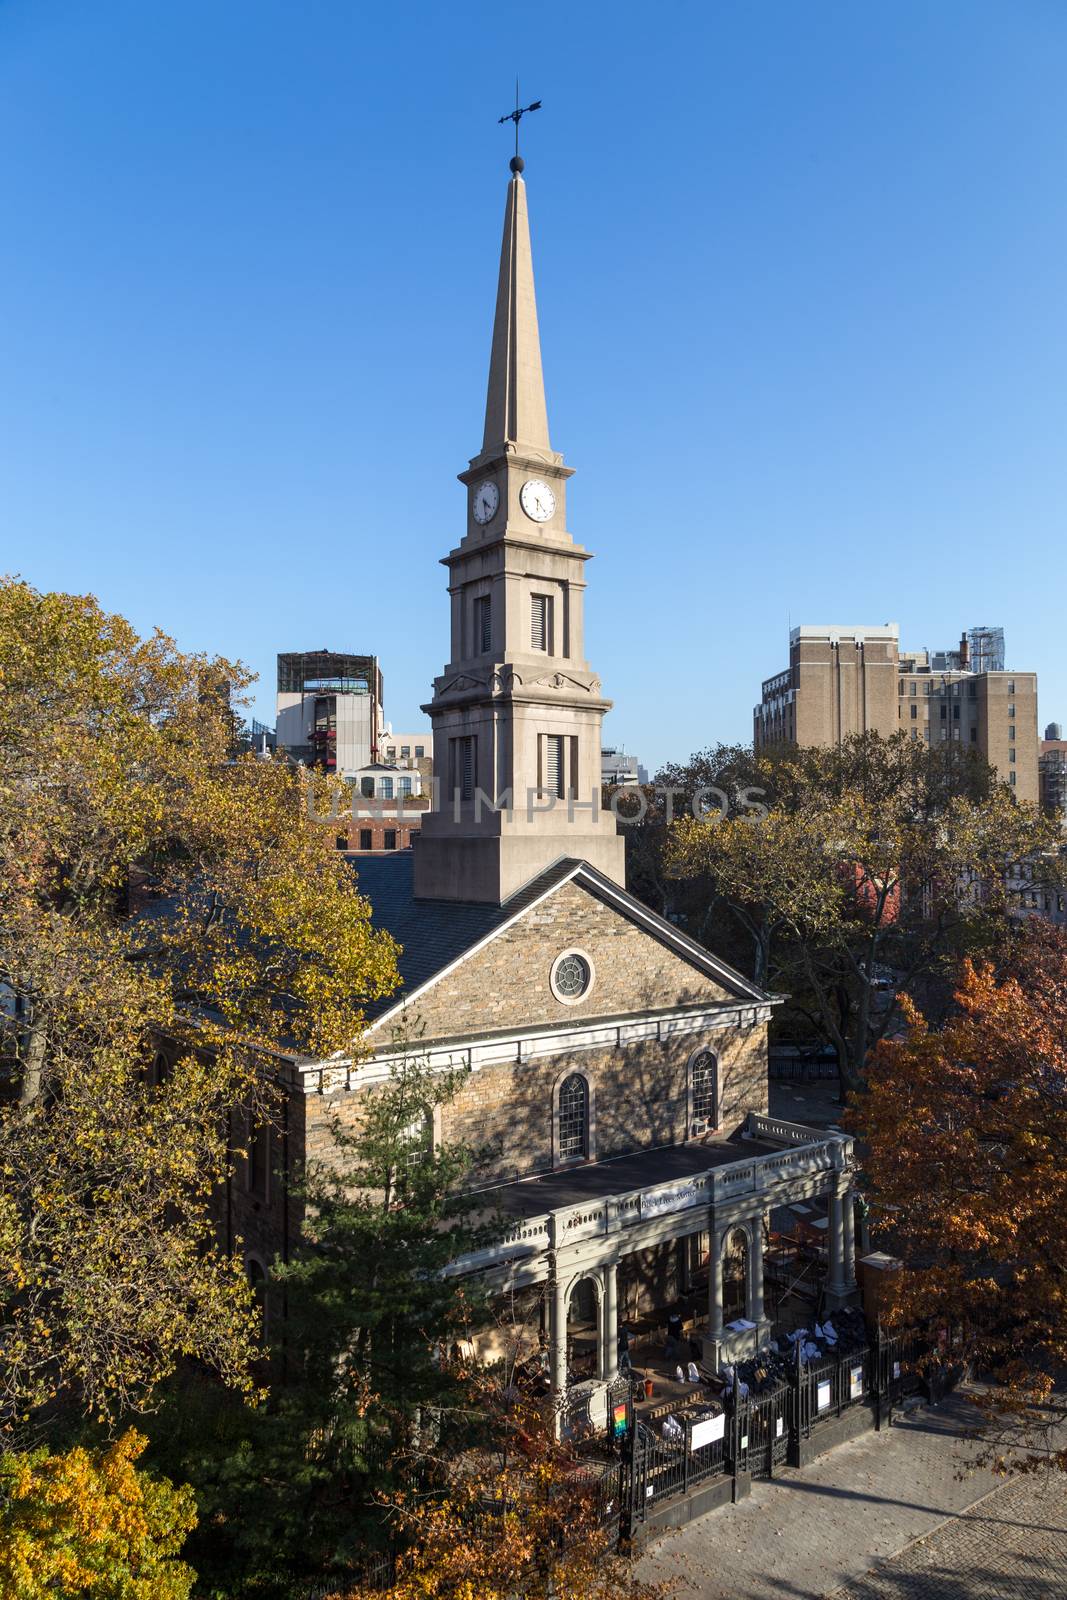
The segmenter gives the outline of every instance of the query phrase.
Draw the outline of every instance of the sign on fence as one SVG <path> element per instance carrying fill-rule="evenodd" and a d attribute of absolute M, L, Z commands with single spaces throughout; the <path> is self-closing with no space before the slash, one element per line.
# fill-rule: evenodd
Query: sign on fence
<path fill-rule="evenodd" d="M 861 1364 L 852 1367 L 850 1371 L 850 1386 L 849 1395 L 852 1400 L 861 1399 L 863 1392 L 863 1366 Z"/>
<path fill-rule="evenodd" d="M 827 1380 L 818 1383 L 817 1394 L 817 1409 L 820 1411 L 827 1409 L 831 1406 L 831 1382 Z"/>
<path fill-rule="evenodd" d="M 703 1420 L 693 1425 L 691 1433 L 691 1449 L 696 1450 L 717 1440 L 724 1438 L 725 1428 L 725 1414 L 720 1414 Z"/>

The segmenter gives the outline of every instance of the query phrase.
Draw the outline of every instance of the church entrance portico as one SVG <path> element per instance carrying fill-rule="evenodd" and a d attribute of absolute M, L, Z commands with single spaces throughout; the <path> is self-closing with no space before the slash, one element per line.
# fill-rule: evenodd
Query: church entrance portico
<path fill-rule="evenodd" d="M 764 1220 L 771 1211 L 796 1203 L 823 1201 L 829 1205 L 826 1305 L 842 1305 L 856 1297 L 851 1195 L 853 1160 L 852 1139 L 750 1113 L 740 1133 L 732 1139 L 643 1152 L 507 1185 L 486 1194 L 511 1221 L 499 1243 L 452 1263 L 451 1272 L 487 1274 L 491 1285 L 510 1290 L 540 1283 L 547 1298 L 548 1367 L 553 1401 L 562 1426 L 574 1404 L 594 1427 L 606 1419 L 606 1389 L 619 1376 L 619 1279 L 629 1280 L 634 1258 L 704 1235 L 709 1239 L 706 1315 L 687 1325 L 688 1336 L 702 1339 L 702 1368 L 713 1376 L 728 1363 L 752 1356 L 768 1344 L 772 1328 L 764 1307 Z M 643 1323 L 656 1340 L 667 1327 L 667 1308 L 647 1306 Z M 585 1361 L 574 1361 L 568 1336 L 575 1323 L 575 1304 L 580 1305 Z M 690 1350 L 679 1343 L 677 1361 L 686 1371 Z"/>

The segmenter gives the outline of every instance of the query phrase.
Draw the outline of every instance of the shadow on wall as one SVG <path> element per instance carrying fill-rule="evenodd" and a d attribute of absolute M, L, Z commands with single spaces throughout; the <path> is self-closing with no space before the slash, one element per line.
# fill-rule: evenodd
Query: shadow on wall
<path fill-rule="evenodd" d="M 563 1150 L 584 1150 L 584 1159 L 594 1161 L 647 1149 L 684 1143 L 692 1140 L 691 1069 L 695 1056 L 708 1050 L 716 1057 L 718 1115 L 700 1139 L 724 1138 L 737 1131 L 750 1110 L 767 1110 L 766 1025 L 730 1026 L 600 1047 L 475 1069 L 442 1115 L 442 1134 L 447 1141 L 463 1143 L 476 1155 L 469 1184 L 479 1187 L 549 1172 L 562 1163 Z M 563 1128 L 559 1106 L 561 1086 L 575 1073 L 586 1083 L 585 1126 Z M 680 993 L 675 1005 L 707 1005 L 703 994 Z M 647 1014 L 662 1010 L 661 996 L 646 995 Z"/>

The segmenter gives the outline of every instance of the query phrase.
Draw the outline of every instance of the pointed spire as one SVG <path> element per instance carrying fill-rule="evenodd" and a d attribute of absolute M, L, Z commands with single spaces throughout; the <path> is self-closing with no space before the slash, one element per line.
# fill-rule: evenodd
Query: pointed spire
<path fill-rule="evenodd" d="M 500 450 L 507 442 L 540 451 L 551 451 L 543 380 L 525 186 L 521 174 L 524 162 L 517 156 L 510 162 L 513 175 L 508 187 L 486 407 L 483 453 Z"/>

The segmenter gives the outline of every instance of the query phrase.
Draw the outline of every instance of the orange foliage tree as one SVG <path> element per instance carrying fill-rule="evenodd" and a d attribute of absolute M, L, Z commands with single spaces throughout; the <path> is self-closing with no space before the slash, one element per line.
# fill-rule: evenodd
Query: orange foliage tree
<path fill-rule="evenodd" d="M 379 1585 L 347 1587 L 330 1600 L 452 1600 L 591 1600 L 665 1600 L 671 1586 L 639 1580 L 610 1527 L 610 1493 L 618 1493 L 617 1481 L 599 1480 L 595 1463 L 580 1461 L 552 1437 L 550 1421 L 532 1404 L 515 1404 L 489 1376 L 471 1378 L 471 1400 L 490 1413 L 491 1447 L 462 1454 L 451 1463 L 447 1482 L 437 1494 L 416 1493 L 395 1497 L 387 1509 L 402 1547 L 392 1585 L 384 1593 Z"/>
<path fill-rule="evenodd" d="M 855 1104 L 853 1123 L 869 1144 L 866 1166 L 873 1189 L 889 1223 L 888 1242 L 905 1261 L 888 1309 L 891 1320 L 912 1323 L 929 1319 L 958 1333 L 960 1354 L 998 1382 L 978 1397 L 986 1455 L 1005 1465 L 1010 1446 L 1022 1446 L 1030 1466 L 1050 1461 L 1067 1471 L 1067 1452 L 1056 1430 L 1066 1411 L 1056 1383 L 1067 1362 L 1067 931 L 1034 920 L 1018 933 L 1002 969 L 964 962 L 955 1012 L 945 1027 L 932 1031 L 916 1008 L 906 1005 L 909 1032 L 904 1041 L 881 1043 L 870 1068 L 868 1093 Z"/>

